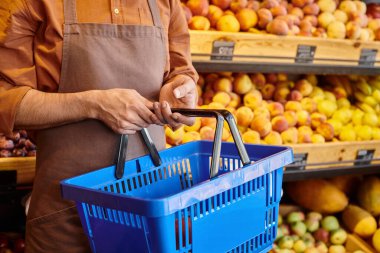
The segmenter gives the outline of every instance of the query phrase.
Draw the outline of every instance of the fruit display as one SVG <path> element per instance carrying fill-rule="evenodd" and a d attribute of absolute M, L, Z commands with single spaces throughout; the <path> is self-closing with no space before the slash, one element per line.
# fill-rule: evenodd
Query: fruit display
<path fill-rule="evenodd" d="M 367 7 L 363 1 L 356 0 L 284 0 L 190 0 L 182 1 L 182 7 L 188 22 L 189 28 L 193 30 L 213 30 L 229 32 L 249 32 L 259 34 L 291 35 L 339 39 L 347 39 L 367 41 L 380 40 L 380 11 L 379 4 L 373 4 Z"/>
<path fill-rule="evenodd" d="M 342 228 L 337 217 L 329 215 L 324 217 L 321 213 L 315 212 L 306 213 L 301 211 L 294 211 L 289 213 L 286 217 L 279 216 L 277 236 L 272 252 L 280 253 L 285 252 L 292 252 L 299 253 L 304 252 L 309 253 L 346 252 L 344 245 L 347 239 L 347 234 L 346 230 Z"/>
<path fill-rule="evenodd" d="M 323 76 L 309 75 L 292 77 L 284 74 L 265 74 L 258 73 L 250 75 L 242 73 L 231 73 L 214 73 L 202 75 L 197 85 L 199 96 L 198 104 L 200 108 L 221 109 L 226 109 L 233 113 L 245 143 L 279 145 L 284 144 L 333 142 L 344 141 L 357 141 L 380 140 L 380 77 L 348 76 Z M 206 118 L 197 120 L 194 125 L 190 127 L 185 126 L 173 132 L 170 128 L 166 128 L 166 137 L 168 145 L 176 145 L 196 140 L 212 140 L 214 136 L 215 119 Z M 226 125 L 223 135 L 223 141 L 233 141 Z"/>
<path fill-rule="evenodd" d="M 342 226 L 350 233 L 356 234 L 380 253 L 380 213 L 376 212 L 379 205 L 380 193 L 379 195 L 378 190 L 380 179 L 376 176 L 368 176 L 364 177 L 358 176 L 340 176 L 340 177 L 329 179 L 315 179 L 296 182 L 292 182 L 284 184 L 285 195 L 290 197 L 291 200 L 302 208 L 311 212 L 319 212 L 326 215 L 335 215 L 340 218 Z M 304 221 L 307 226 L 310 222 Z M 320 226 L 324 226 L 322 221 Z M 281 236 L 282 231 L 278 232 Z M 334 184 L 338 181 L 338 185 Z M 282 230 L 280 225 L 279 230 Z"/>
<path fill-rule="evenodd" d="M 5 136 L 0 134 L 0 158 L 3 157 L 3 158 L 12 157 L 21 157 L 32 156 L 32 157 L 36 155 L 36 146 L 28 137 L 27 133 L 24 129 L 20 131 L 14 131 L 12 135 L 10 136 Z"/>

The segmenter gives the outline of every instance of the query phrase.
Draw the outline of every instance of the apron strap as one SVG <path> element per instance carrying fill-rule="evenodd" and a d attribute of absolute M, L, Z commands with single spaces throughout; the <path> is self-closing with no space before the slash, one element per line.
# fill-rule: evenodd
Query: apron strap
<path fill-rule="evenodd" d="M 159 9 L 157 5 L 157 4 L 156 0 L 148 0 L 148 4 L 151 12 L 153 21 L 153 25 L 157 27 L 162 27 L 161 19 Z"/>
<path fill-rule="evenodd" d="M 76 0 L 64 0 L 64 23 L 67 24 L 73 24 L 77 23 L 76 3 Z"/>

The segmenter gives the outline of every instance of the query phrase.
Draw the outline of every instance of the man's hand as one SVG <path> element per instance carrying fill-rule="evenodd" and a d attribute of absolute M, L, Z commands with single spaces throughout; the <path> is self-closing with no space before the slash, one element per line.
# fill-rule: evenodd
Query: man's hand
<path fill-rule="evenodd" d="M 194 118 L 184 116 L 178 113 L 172 113 L 171 108 L 188 108 L 190 109 L 195 108 L 197 102 L 198 96 L 195 82 L 189 77 L 185 75 L 178 75 L 163 86 L 160 92 L 159 103 L 155 102 L 153 106 L 154 107 L 155 115 L 163 124 L 168 124 L 174 129 L 178 129 L 182 124 L 191 125 L 194 123 Z M 151 120 L 156 123 L 156 120 L 152 115 Z"/>
<path fill-rule="evenodd" d="M 96 118 L 102 121 L 117 133 L 124 134 L 134 134 L 135 132 L 147 127 L 151 124 L 161 124 L 160 120 L 154 114 L 151 110 L 153 107 L 153 103 L 142 96 L 136 91 L 131 89 L 109 89 L 111 90 L 100 91 L 98 94 L 97 99 L 99 106 L 95 112 L 95 118 Z"/>

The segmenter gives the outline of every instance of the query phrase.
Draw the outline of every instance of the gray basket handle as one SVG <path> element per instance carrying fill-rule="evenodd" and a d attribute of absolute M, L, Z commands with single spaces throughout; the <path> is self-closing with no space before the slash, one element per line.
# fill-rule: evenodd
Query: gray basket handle
<path fill-rule="evenodd" d="M 176 112 L 189 117 L 215 117 L 217 120 L 212 153 L 212 158 L 210 172 L 210 178 L 217 176 L 219 168 L 219 162 L 221 150 L 223 126 L 224 118 L 229 124 L 234 141 L 236 145 L 243 164 L 245 165 L 250 164 L 250 161 L 244 145 L 234 119 L 232 115 L 229 111 L 225 110 L 196 109 L 188 109 L 172 108 L 172 113 Z M 126 151 L 128 140 L 128 135 L 122 135 L 120 142 L 117 162 L 116 167 L 115 176 L 118 180 L 123 176 Z M 161 160 L 158 152 L 146 129 L 142 129 L 141 132 L 144 142 L 148 149 L 155 166 L 161 166 Z"/>

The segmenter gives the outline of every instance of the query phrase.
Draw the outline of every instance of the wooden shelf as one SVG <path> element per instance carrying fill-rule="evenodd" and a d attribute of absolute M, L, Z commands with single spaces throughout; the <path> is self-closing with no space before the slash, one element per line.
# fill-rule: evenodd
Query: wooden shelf
<path fill-rule="evenodd" d="M 3 171 L 13 171 L 13 170 L 17 171 L 17 184 L 30 184 L 33 182 L 35 173 L 35 168 L 36 158 L 34 157 L 23 157 L 19 158 L 0 158 L 0 172 Z"/>
<path fill-rule="evenodd" d="M 211 31 L 190 31 L 191 48 L 192 60 L 198 71 L 213 71 L 268 72 L 312 73 L 327 74 L 331 73 L 338 74 L 360 74 L 373 75 L 380 74 L 380 42 L 374 41 L 369 42 L 346 40 L 316 38 L 292 36 L 279 36 L 263 34 L 215 32 Z M 213 45 L 215 41 L 225 41 L 234 42 L 234 47 L 232 59 L 216 60 L 211 60 L 212 56 L 216 57 L 221 55 L 213 53 Z M 297 50 L 300 45 L 312 46 L 316 47 L 312 63 L 300 62 L 301 58 L 297 56 Z M 369 63 L 358 64 L 363 50 L 376 50 L 372 67 Z"/>

